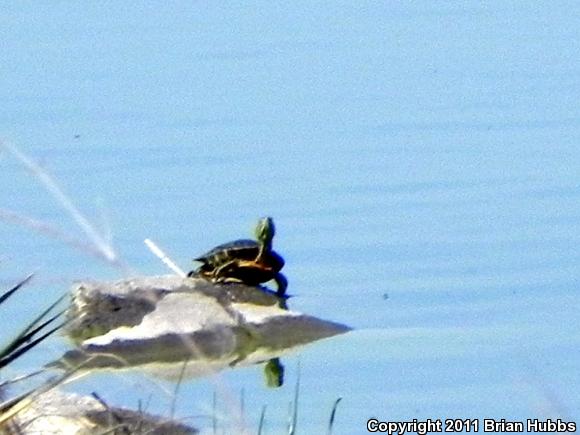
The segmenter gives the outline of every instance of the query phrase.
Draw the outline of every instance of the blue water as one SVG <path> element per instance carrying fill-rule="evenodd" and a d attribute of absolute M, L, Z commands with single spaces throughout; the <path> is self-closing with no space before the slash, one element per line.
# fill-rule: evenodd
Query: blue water
<path fill-rule="evenodd" d="M 137 274 L 167 273 L 166 268 L 142 245 L 149 236 L 186 270 L 192 258 L 220 242 L 248 236 L 258 216 L 273 215 L 277 223 L 276 249 L 285 255 L 293 309 L 354 326 L 357 332 L 314 345 L 287 360 L 287 385 L 279 392 L 264 389 L 259 367 L 233 371 L 214 380 L 192 381 L 180 390 L 178 416 L 209 414 L 215 385 L 237 399 L 243 389 L 246 425 L 254 429 L 264 404 L 271 432 L 284 426 L 300 360 L 301 385 L 299 430 L 309 434 L 325 428 L 334 400 L 342 397 L 334 433 L 365 433 L 366 419 L 405 420 L 428 418 L 578 418 L 580 229 L 580 5 L 575 2 L 297 2 L 170 2 L 165 4 L 20 2 L 4 5 L 1 19 L 0 135 L 41 164 L 99 228 L 108 228 L 118 251 Z M 9 329 L 63 292 L 75 278 L 117 279 L 121 271 L 21 226 L 0 222 L 0 280 L 5 288 L 29 272 L 37 271 L 36 284 L 25 291 L 12 316 L 0 318 L 0 328 Z M 82 239 L 83 235 L 69 217 L 12 155 L 0 151 L 0 207 L 51 223 Z M 100 394 L 113 404 L 131 406 L 162 389 L 147 377 L 112 379 L 105 377 L 82 380 L 70 390 L 89 392 L 108 385 Z M 149 410 L 167 415 L 171 398 L 151 402 Z M 64 344 L 52 343 L 47 352 L 54 358 Z M 192 420 L 197 426 L 210 427 L 208 420 Z"/>

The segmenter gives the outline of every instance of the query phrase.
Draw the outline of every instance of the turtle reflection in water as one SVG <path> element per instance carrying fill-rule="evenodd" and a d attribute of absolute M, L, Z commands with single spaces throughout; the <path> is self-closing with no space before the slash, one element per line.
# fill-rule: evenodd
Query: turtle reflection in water
<path fill-rule="evenodd" d="M 287 280 L 280 272 L 284 265 L 284 260 L 279 254 L 272 250 L 272 240 L 275 234 L 275 226 L 271 216 L 260 219 L 255 229 L 255 235 L 257 240 L 243 239 L 230 242 L 220 245 L 194 260 L 203 263 L 198 269 L 189 273 L 188 276 L 193 277 L 199 276 L 217 283 L 239 282 L 253 287 L 274 279 L 277 285 L 277 294 L 280 298 L 285 296 L 287 285 Z"/>

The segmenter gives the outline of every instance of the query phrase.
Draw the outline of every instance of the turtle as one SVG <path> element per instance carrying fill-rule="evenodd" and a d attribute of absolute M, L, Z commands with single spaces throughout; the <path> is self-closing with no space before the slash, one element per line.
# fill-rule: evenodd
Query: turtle
<path fill-rule="evenodd" d="M 283 297 L 287 287 L 287 280 L 280 272 L 285 263 L 283 258 L 272 249 L 272 240 L 275 234 L 275 226 L 272 217 L 261 218 L 255 228 L 256 240 L 242 239 L 219 245 L 194 260 L 203 263 L 198 269 L 189 273 L 189 277 L 200 276 L 213 282 L 237 282 L 252 286 L 256 286 L 274 279 L 277 285 L 277 295 Z"/>

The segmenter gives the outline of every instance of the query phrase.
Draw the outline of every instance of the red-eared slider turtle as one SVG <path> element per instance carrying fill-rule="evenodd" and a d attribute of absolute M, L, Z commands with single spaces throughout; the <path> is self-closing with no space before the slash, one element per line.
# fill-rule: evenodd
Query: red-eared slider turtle
<path fill-rule="evenodd" d="M 267 217 L 259 220 L 255 230 L 256 240 L 244 239 L 234 241 L 217 246 L 205 254 L 193 260 L 203 263 L 197 270 L 190 272 L 188 276 L 200 276 L 215 282 L 240 282 L 254 287 L 274 279 L 278 287 L 277 292 L 278 296 L 284 296 L 287 286 L 287 280 L 280 272 L 284 265 L 284 259 L 272 249 L 272 240 L 275 234 L 275 226 L 272 218 Z"/>

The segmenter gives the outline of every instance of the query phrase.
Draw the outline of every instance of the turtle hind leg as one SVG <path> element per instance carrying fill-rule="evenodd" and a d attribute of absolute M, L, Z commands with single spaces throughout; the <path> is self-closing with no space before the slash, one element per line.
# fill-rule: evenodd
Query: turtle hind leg
<path fill-rule="evenodd" d="M 202 269 L 203 268 L 200 268 L 192 270 L 191 271 L 187 273 L 187 277 L 190 278 L 202 278 L 208 280 L 210 279 L 210 276 L 208 276 L 208 272 Z"/>
<path fill-rule="evenodd" d="M 204 263 L 197 268 L 188 272 L 187 277 L 192 278 L 202 278 L 207 280 L 211 280 L 214 272 L 214 268 L 208 263 Z"/>
<path fill-rule="evenodd" d="M 211 274 L 212 280 L 216 282 L 220 282 L 227 278 L 228 278 L 228 273 L 235 269 L 237 266 L 237 260 L 231 260 L 214 269 Z"/>

